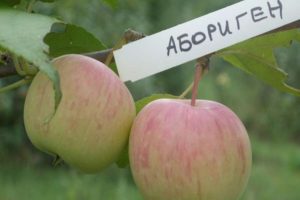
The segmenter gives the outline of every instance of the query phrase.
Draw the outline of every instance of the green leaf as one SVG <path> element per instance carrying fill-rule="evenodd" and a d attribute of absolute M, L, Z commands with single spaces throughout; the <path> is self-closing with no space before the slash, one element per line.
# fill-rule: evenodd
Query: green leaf
<path fill-rule="evenodd" d="M 1 0 L 0 5 L 1 6 L 2 5 L 13 6 L 18 4 L 22 1 L 20 0 Z"/>
<path fill-rule="evenodd" d="M 0 48 L 5 49 L 18 56 L 23 58 L 36 66 L 52 80 L 55 93 L 55 107 L 59 104 L 62 95 L 61 93 L 59 76 L 57 72 L 53 67 L 47 55 L 47 45 L 43 43 L 43 38 L 50 29 L 52 24 L 57 21 L 56 19 L 41 15 L 37 14 L 31 14 L 24 12 L 12 9 L 4 8 L 0 8 Z"/>
<path fill-rule="evenodd" d="M 118 0 L 102 0 L 103 2 L 112 8 L 116 8 L 118 4 Z"/>
<path fill-rule="evenodd" d="M 106 48 L 103 44 L 90 33 L 84 29 L 80 27 L 74 25 L 61 23 L 56 23 L 52 25 L 51 32 L 46 35 L 44 39 L 45 43 L 49 45 L 49 52 L 50 56 L 56 57 L 61 55 L 75 53 L 79 54 L 80 53 L 85 53 L 89 52 L 102 50 Z"/>
<path fill-rule="evenodd" d="M 276 59 L 273 50 L 279 47 L 289 47 L 292 41 L 299 38 L 299 32 L 296 30 L 289 30 L 291 31 L 279 32 L 281 33 L 270 34 L 252 39 L 223 50 L 217 53 L 216 55 L 222 58 L 230 63 L 234 66 L 239 68 L 248 73 L 253 75 L 271 86 L 281 91 L 289 93 L 300 97 L 300 90 L 296 88 L 290 86 L 285 83 L 287 78 L 288 74 L 278 67 Z"/>
<path fill-rule="evenodd" d="M 164 99 L 162 98 L 171 99 L 178 99 L 178 96 L 176 96 L 169 94 L 153 94 L 153 95 L 146 97 L 135 102 L 136 110 L 137 113 L 139 113 L 142 109 L 144 107 L 151 102 L 158 99 Z"/>

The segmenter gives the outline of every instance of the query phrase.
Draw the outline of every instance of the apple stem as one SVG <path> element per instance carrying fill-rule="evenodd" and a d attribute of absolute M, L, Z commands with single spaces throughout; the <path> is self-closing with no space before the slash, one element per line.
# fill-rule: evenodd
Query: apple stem
<path fill-rule="evenodd" d="M 199 82 L 200 82 L 202 74 L 202 67 L 198 62 L 196 65 L 194 80 L 192 91 L 192 93 L 191 106 L 195 106 L 196 104 L 196 100 L 198 93 Z"/>
<path fill-rule="evenodd" d="M 193 85 L 192 89 L 191 106 L 195 106 L 196 104 L 196 100 L 198 95 L 198 91 L 199 83 L 204 73 L 208 68 L 209 64 L 209 57 L 204 57 L 197 59 L 197 62 L 195 66 L 195 73 Z"/>

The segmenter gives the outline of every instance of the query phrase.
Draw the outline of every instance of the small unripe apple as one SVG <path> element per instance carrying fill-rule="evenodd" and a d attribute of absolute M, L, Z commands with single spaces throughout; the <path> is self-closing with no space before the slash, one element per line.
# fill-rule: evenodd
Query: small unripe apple
<path fill-rule="evenodd" d="M 117 75 L 101 62 L 85 56 L 79 55 L 65 55 L 54 60 L 53 64 L 59 73 L 61 82 L 62 98 L 60 103 L 54 115 L 54 92 L 51 81 L 41 72 L 36 75 L 30 87 L 26 98 L 24 110 L 24 117 L 25 127 L 30 140 L 37 148 L 50 154 L 58 156 L 67 163 L 79 169 L 84 172 L 90 173 L 97 172 L 117 160 L 127 143 L 131 126 L 135 116 L 135 107 L 133 99 L 127 88 Z"/>
<path fill-rule="evenodd" d="M 237 200 L 241 195 L 247 183 L 251 168 L 252 159 L 250 142 L 245 128 L 240 120 L 230 109 L 219 103 L 206 100 L 197 100 L 195 106 L 191 106 L 189 100 L 160 99 L 152 102 L 143 108 L 135 120 L 131 132 L 129 146 L 129 151 L 130 163 L 134 179 L 145 200 Z"/>

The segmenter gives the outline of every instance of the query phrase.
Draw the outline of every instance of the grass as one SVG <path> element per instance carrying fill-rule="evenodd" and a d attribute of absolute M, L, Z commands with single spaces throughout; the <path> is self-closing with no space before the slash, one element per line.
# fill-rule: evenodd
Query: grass
<path fill-rule="evenodd" d="M 255 200 L 259 199 L 270 200 L 299 200 L 300 198 L 300 146 L 295 144 L 280 142 L 282 143 L 278 143 L 262 142 L 258 140 L 252 139 L 253 157 L 253 167 L 252 172 L 248 186 L 245 192 L 243 200 Z"/>
<path fill-rule="evenodd" d="M 21 167 L 11 166 L 5 166 L 1 168 L 0 177 L 1 175 L 0 184 L 0 200 L 55 200 L 97 200 L 101 199 L 106 200 L 133 200 L 142 199 L 139 195 L 138 191 L 131 181 L 128 181 L 128 170 L 119 170 L 115 168 L 111 168 L 100 174 L 96 175 L 90 175 L 82 174 L 74 170 L 43 168 L 32 168 L 32 166 Z"/>
<path fill-rule="evenodd" d="M 124 169 L 120 170 L 115 167 L 111 167 L 102 173 L 95 175 L 87 175 L 79 173 L 71 169 L 57 168 L 43 168 L 30 165 L 19 165 L 4 163 L 0 163 L 0 200 L 74 200 L 142 200 L 142 199 L 132 180 L 128 169 Z M 277 143 L 263 142 L 254 138 L 252 139 L 253 153 L 253 167 L 252 172 L 248 186 L 243 196 L 242 200 L 255 200 L 259 199 L 270 200 L 300 200 L 300 146 L 288 143 Z"/>

